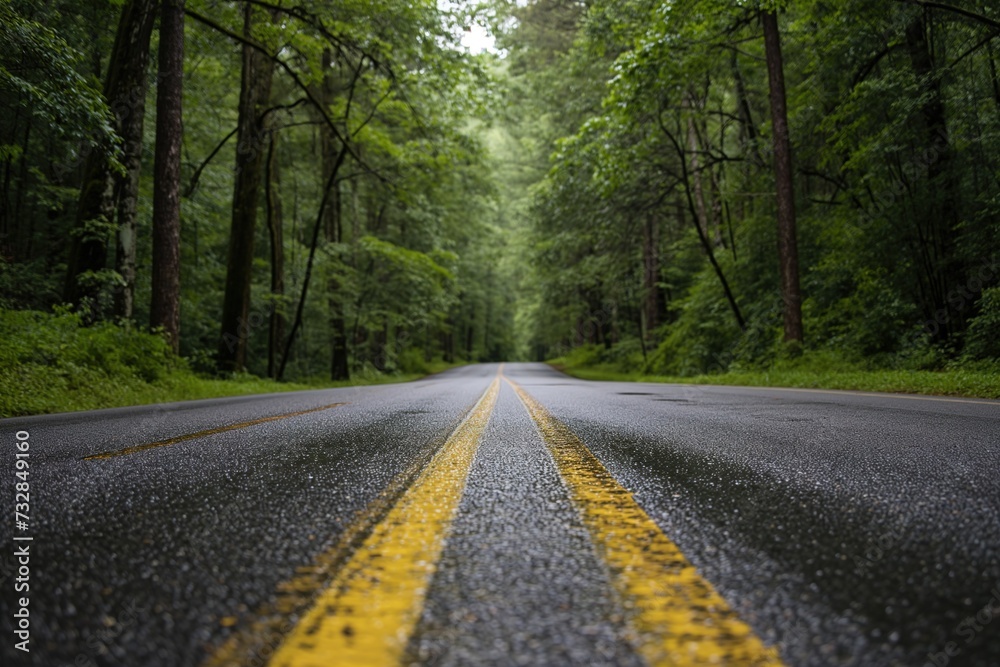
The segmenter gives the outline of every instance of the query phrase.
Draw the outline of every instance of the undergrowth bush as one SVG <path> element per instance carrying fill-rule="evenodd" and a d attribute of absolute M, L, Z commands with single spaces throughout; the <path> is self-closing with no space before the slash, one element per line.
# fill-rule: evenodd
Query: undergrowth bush
<path fill-rule="evenodd" d="M 137 330 L 130 326 L 120 326 L 107 321 L 84 327 L 80 315 L 66 310 L 57 310 L 51 314 L 35 311 L 0 310 L 0 362 L 5 366 L 34 365 L 47 367 L 58 373 L 69 375 L 85 369 L 116 377 L 131 375 L 147 382 L 156 381 L 175 369 L 183 367 L 183 361 L 172 354 L 164 337 Z"/>
<path fill-rule="evenodd" d="M 65 309 L 47 313 L 37 311 L 0 309 L 0 417 L 128 403 L 133 396 L 147 390 L 150 385 L 176 373 L 188 374 L 183 360 L 172 354 L 165 340 L 160 336 L 106 322 L 84 327 L 80 316 Z"/>
<path fill-rule="evenodd" d="M 989 359 L 1000 360 L 1000 287 L 993 287 L 983 291 L 977 305 L 979 313 L 975 318 L 971 320 L 967 334 L 964 355 L 968 360 L 980 360 Z"/>

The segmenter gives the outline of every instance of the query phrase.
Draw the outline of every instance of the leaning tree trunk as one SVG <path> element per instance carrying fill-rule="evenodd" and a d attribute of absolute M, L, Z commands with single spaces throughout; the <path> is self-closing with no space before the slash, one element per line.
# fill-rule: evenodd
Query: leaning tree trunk
<path fill-rule="evenodd" d="M 346 318 L 344 313 L 342 287 L 339 281 L 335 275 L 330 278 L 328 285 L 329 293 L 330 318 L 332 338 L 331 379 L 336 380 L 346 380 L 350 378 L 346 324 Z M 341 232 L 341 212 L 342 206 L 339 185 L 335 183 L 334 190 L 331 194 L 331 204 L 329 208 L 331 215 L 329 223 L 327 240 L 339 243 Z"/>
<path fill-rule="evenodd" d="M 151 328 L 162 328 L 173 350 L 179 352 L 180 310 L 180 156 L 182 133 L 183 54 L 184 48 L 184 0 L 162 0 L 158 62 L 159 68 L 154 178 L 152 236 L 152 292 L 150 314 Z"/>
<path fill-rule="evenodd" d="M 274 64 L 272 60 L 245 43 L 242 48 L 242 76 L 238 118 L 236 168 L 230 232 L 228 260 L 217 367 L 222 372 L 242 371 L 245 367 L 247 343 L 250 331 L 249 314 L 255 230 L 260 186 L 261 169 L 265 152 L 261 149 L 269 139 L 267 121 L 262 107 L 269 101 Z M 249 4 L 244 7 L 244 35 L 251 36 L 253 8 Z"/>
<path fill-rule="evenodd" d="M 79 306 L 86 304 L 91 317 L 99 316 L 100 285 L 94 281 L 82 282 L 81 275 L 106 269 L 109 242 L 116 226 L 119 232 L 116 267 L 125 284 L 115 294 L 115 315 L 131 318 L 135 275 L 135 232 L 136 208 L 141 162 L 146 83 L 150 41 L 156 14 L 156 0 L 129 0 L 122 8 L 103 93 L 115 117 L 115 129 L 123 141 L 122 152 L 123 175 L 115 175 L 108 160 L 107 150 L 94 150 L 87 158 L 69 251 L 64 300 Z M 94 221 L 99 221 L 100 228 L 94 229 Z M 117 224 L 115 220 L 116 201 L 118 213 Z"/>
<path fill-rule="evenodd" d="M 346 327 L 346 319 L 343 306 L 344 300 L 343 291 L 334 269 L 328 280 L 328 302 L 331 333 L 331 380 L 347 380 L 350 376 Z M 330 197 L 330 204 L 326 209 L 324 222 L 325 238 L 328 243 L 341 243 L 342 205 L 339 185 L 331 177 L 337 167 L 336 140 L 330 127 L 323 125 L 321 134 L 322 167 L 324 178 L 334 184 Z M 324 77 L 322 84 L 322 99 L 327 108 L 333 103 L 335 94 L 330 51 L 325 49 L 322 58 Z"/>
<path fill-rule="evenodd" d="M 789 131 L 788 127 L 782 53 L 776 12 L 763 12 L 762 18 L 769 83 L 772 121 L 777 204 L 778 244 L 784 319 L 784 338 L 786 342 L 803 343 L 803 332 L 797 246 L 796 221 Z"/>

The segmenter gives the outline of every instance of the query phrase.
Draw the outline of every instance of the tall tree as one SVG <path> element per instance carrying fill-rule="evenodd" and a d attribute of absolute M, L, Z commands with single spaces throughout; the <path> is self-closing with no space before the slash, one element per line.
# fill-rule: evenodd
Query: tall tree
<path fill-rule="evenodd" d="M 266 153 L 265 144 L 270 141 L 267 116 L 263 107 L 269 101 L 274 68 L 274 60 L 245 42 L 242 47 L 242 74 L 238 118 L 236 170 L 230 228 L 228 262 L 221 325 L 221 335 L 218 352 L 218 370 L 225 372 L 240 371 L 245 368 L 247 343 L 254 243 L 262 164 Z M 254 7 L 248 2 L 244 8 L 244 36 L 250 39 L 252 32 Z"/>
<path fill-rule="evenodd" d="M 115 266 L 120 275 L 121 284 L 115 291 L 115 314 L 128 319 L 132 315 L 135 275 L 135 243 L 138 191 L 141 164 L 147 69 L 151 36 L 156 15 L 156 0 L 128 0 L 122 9 L 104 87 L 104 95 L 115 117 L 115 128 L 122 141 L 121 156 L 122 172 L 116 172 L 108 155 L 114 147 L 105 146 L 91 152 L 86 161 L 73 232 L 71 236 L 64 296 L 65 301 L 87 308 L 91 316 L 99 316 L 102 285 L 95 275 L 106 269 L 109 243 L 116 232 L 118 237 Z"/>
<path fill-rule="evenodd" d="M 269 142 L 265 177 L 266 215 L 270 249 L 270 288 L 272 304 L 269 320 L 268 355 L 268 377 L 276 378 L 280 361 L 279 356 L 285 333 L 286 320 L 283 305 L 280 300 L 284 295 L 284 267 L 285 263 L 283 225 L 283 212 L 280 172 L 276 148 L 278 136 L 275 132 Z"/>
<path fill-rule="evenodd" d="M 334 267 L 328 281 L 328 301 L 331 344 L 331 380 L 344 380 L 349 379 L 348 349 L 344 305 L 345 298 Z M 336 169 L 337 155 L 336 139 L 331 128 L 324 125 L 321 130 L 321 158 L 324 180 L 332 183 L 333 190 L 330 194 L 330 205 L 326 208 L 324 223 L 325 237 L 328 243 L 340 244 L 342 234 L 342 203 L 339 183 L 332 177 Z M 333 105 L 336 90 L 330 49 L 325 49 L 322 58 L 324 77 L 322 82 L 321 99 L 327 110 Z"/>
<path fill-rule="evenodd" d="M 768 75 L 773 138 L 775 183 L 777 202 L 778 241 L 785 342 L 803 343 L 802 304 L 799 275 L 797 237 L 791 149 L 787 114 L 783 59 L 776 11 L 764 11 L 761 15 L 764 34 L 765 51 Z"/>
<path fill-rule="evenodd" d="M 643 319 L 643 330 L 641 340 L 644 350 L 646 340 L 659 325 L 661 306 L 659 279 L 659 225 L 656 211 L 648 211 L 645 216 L 643 227 L 643 287 L 644 293 L 642 313 Z"/>
<path fill-rule="evenodd" d="M 162 328 L 175 352 L 179 351 L 180 321 L 180 159 L 181 155 L 184 36 L 184 0 L 162 0 L 158 62 L 157 116 L 154 167 L 152 251 L 152 291 L 150 313 L 151 328 Z"/>
<path fill-rule="evenodd" d="M 949 295 L 961 281 L 954 256 L 956 235 L 960 219 L 960 208 L 956 190 L 951 145 L 939 72 L 936 69 L 928 34 L 927 10 L 921 8 L 907 25 L 905 33 L 906 44 L 912 66 L 922 93 L 920 111 L 923 133 L 922 144 L 933 149 L 937 155 L 927 163 L 929 185 L 928 192 L 929 201 L 922 215 L 914 215 L 914 223 L 920 227 L 919 236 L 925 247 L 918 255 L 921 268 L 918 276 L 925 303 L 924 307 L 925 315 L 930 318 L 941 311 L 948 313 L 935 329 L 938 339 L 944 341 L 957 329 L 961 328 L 962 319 L 949 301 Z"/>

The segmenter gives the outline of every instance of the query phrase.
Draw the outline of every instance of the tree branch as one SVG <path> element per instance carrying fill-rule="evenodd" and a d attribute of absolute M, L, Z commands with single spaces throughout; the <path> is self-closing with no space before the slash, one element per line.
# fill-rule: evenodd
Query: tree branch
<path fill-rule="evenodd" d="M 196 189 L 201 175 L 203 171 L 211 161 L 231 138 L 237 133 L 238 128 L 234 128 L 231 132 L 226 135 L 197 168 L 194 172 L 185 191 L 182 196 L 186 199 L 191 197 Z M 291 104 L 274 106 L 264 111 L 259 117 L 258 122 L 263 120 L 266 116 L 275 111 L 291 109 L 306 101 L 306 98 L 302 98 Z"/>
<path fill-rule="evenodd" d="M 383 64 L 380 60 L 357 44 L 351 42 L 336 35 L 330 31 L 319 17 L 300 6 L 291 7 L 278 5 L 262 0 L 243 0 L 244 2 L 274 11 L 280 12 L 297 19 L 315 28 L 343 54 L 346 51 L 352 51 L 369 60 L 378 69 L 383 69 L 391 79 L 395 79 L 394 74 L 388 66 Z"/>
<path fill-rule="evenodd" d="M 191 18 L 239 43 L 244 44 L 264 54 L 282 68 L 292 79 L 318 111 L 336 139 L 340 142 L 347 154 L 369 173 L 385 183 L 387 179 L 363 162 L 351 147 L 346 137 L 341 134 L 327 110 L 315 97 L 311 89 L 302 80 L 296 71 L 284 61 L 268 51 L 264 46 L 250 39 L 231 31 L 208 18 L 186 7 L 183 12 Z"/>
<path fill-rule="evenodd" d="M 723 288 L 725 295 L 741 331 L 746 331 L 746 323 L 738 304 L 721 267 L 718 263 L 713 250 L 699 222 L 699 218 L 691 190 L 689 173 L 684 149 L 675 136 L 666 126 L 662 119 L 662 108 L 657 117 L 658 126 L 673 146 L 678 156 L 681 168 L 681 177 L 690 213 L 700 241 L 716 274 Z"/>
<path fill-rule="evenodd" d="M 954 13 L 991 27 L 1000 31 L 1000 21 L 995 20 L 983 15 L 974 12 L 950 5 L 929 0 L 895 0 L 898 2 L 909 4 L 931 9 L 938 9 Z"/>

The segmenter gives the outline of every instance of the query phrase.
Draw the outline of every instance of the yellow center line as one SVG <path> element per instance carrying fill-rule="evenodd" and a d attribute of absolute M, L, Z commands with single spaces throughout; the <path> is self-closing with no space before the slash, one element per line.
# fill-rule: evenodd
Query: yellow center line
<path fill-rule="evenodd" d="M 515 383 L 505 378 L 518 395 L 536 424 L 552 455 L 600 555 L 609 567 L 613 582 L 636 634 L 636 649 L 649 665 L 703 665 L 707 664 L 782 665 L 777 651 L 763 644 L 681 552 L 573 432 Z"/>
<path fill-rule="evenodd" d="M 268 422 L 276 421 L 326 410 L 345 405 L 345 403 L 335 403 L 301 411 L 277 415 L 205 430 L 155 442 L 132 446 L 118 450 L 100 453 L 83 457 L 83 461 L 106 459 L 137 453 L 151 449 L 175 444 L 216 434 L 248 427 Z"/>
<path fill-rule="evenodd" d="M 499 373 L 468 416 L 458 427 L 408 490 L 373 529 L 282 643 L 268 664 L 272 667 L 327 667 L 331 665 L 371 666 L 399 664 L 421 613 L 427 589 L 442 552 L 445 538 L 460 501 L 479 441 L 485 429 L 499 394 Z"/>

